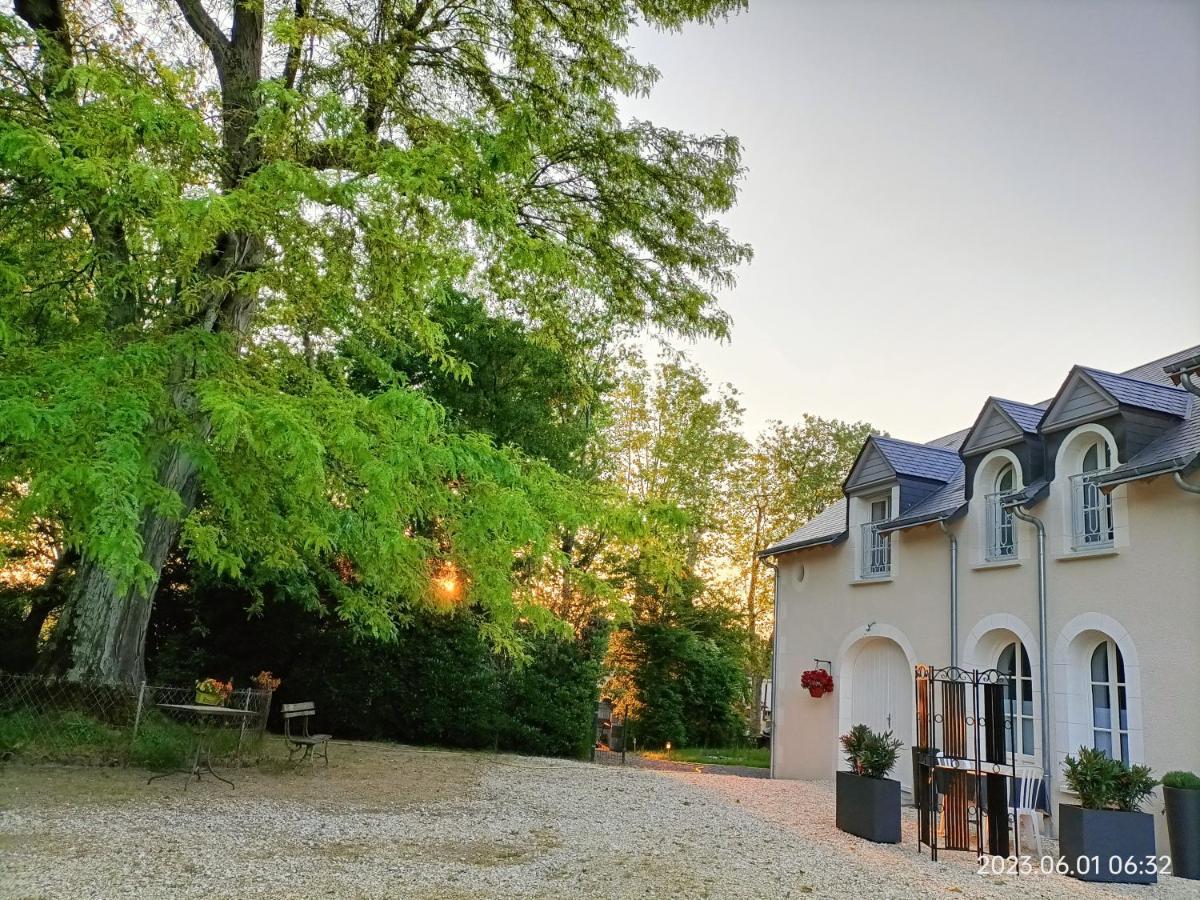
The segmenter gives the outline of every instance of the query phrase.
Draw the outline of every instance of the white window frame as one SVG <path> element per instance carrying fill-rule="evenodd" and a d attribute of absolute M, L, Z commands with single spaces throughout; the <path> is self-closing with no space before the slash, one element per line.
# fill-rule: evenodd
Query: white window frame
<path fill-rule="evenodd" d="M 1110 638 L 1106 638 L 1096 644 L 1088 655 L 1087 663 L 1088 667 L 1089 701 L 1091 709 L 1092 744 L 1097 749 L 1105 750 L 1127 764 L 1131 764 L 1131 746 L 1127 675 L 1122 654 L 1115 641 Z M 1106 680 L 1096 680 L 1093 662 L 1097 653 L 1103 653 L 1106 669 Z M 1096 701 L 1097 691 L 1102 691 L 1108 707 L 1100 707 Z M 1106 708 L 1108 712 L 1108 723 L 1099 722 L 1098 711 Z M 1108 734 L 1108 747 L 1102 747 L 1096 737 L 1100 734 Z"/>
<path fill-rule="evenodd" d="M 1080 461 L 1079 472 L 1071 477 L 1072 550 L 1077 551 L 1111 548 L 1115 542 L 1115 519 L 1111 495 L 1100 490 L 1095 478 L 1109 470 L 1112 464 L 1112 452 L 1110 446 L 1103 436 L 1096 435 L 1083 449 L 1079 457 Z M 1090 466 L 1088 458 L 1094 452 L 1095 456 Z"/>
<path fill-rule="evenodd" d="M 881 534 L 878 530 L 878 525 L 891 519 L 892 497 L 888 494 L 865 498 L 869 520 L 861 526 L 861 542 L 859 576 L 865 580 L 887 578 L 892 575 L 892 550 L 890 534 Z"/>
<path fill-rule="evenodd" d="M 996 670 L 1011 675 L 1011 680 L 1007 683 L 1004 698 L 1006 713 L 1012 723 L 1012 727 L 1006 730 L 1006 751 L 1028 761 L 1036 759 L 1037 751 L 1037 710 L 1038 696 L 1035 690 L 1031 660 L 1023 642 L 1014 636 L 1013 640 L 1006 641 L 996 655 Z M 1013 652 L 1013 673 L 1007 673 L 1002 663 L 1003 657 L 1011 648 Z M 1028 714 L 1024 710 L 1023 704 L 1026 687 L 1030 698 Z M 1029 724 L 1029 741 L 1025 740 L 1025 722 Z"/>
<path fill-rule="evenodd" d="M 1010 462 L 1005 462 L 993 481 L 994 491 L 985 498 L 986 506 L 986 521 L 985 525 L 986 539 L 985 559 L 990 562 L 1007 561 L 1017 559 L 1017 530 L 1013 514 L 1002 505 L 1003 498 L 1016 490 L 1017 478 L 1016 466 Z M 1002 484 L 1007 476 L 1008 482 L 1007 488 Z"/>

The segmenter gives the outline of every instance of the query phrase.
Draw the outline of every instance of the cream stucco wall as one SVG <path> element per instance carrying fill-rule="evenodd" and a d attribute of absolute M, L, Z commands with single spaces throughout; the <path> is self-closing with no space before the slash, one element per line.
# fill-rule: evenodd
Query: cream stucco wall
<path fill-rule="evenodd" d="M 1090 708 L 1082 656 L 1102 635 L 1116 640 L 1125 659 L 1131 724 L 1131 755 L 1161 775 L 1170 769 L 1200 770 L 1200 613 L 1200 496 L 1180 490 L 1168 477 L 1128 484 L 1115 490 L 1116 551 L 1087 555 L 1071 553 L 1069 527 L 1070 485 L 1065 477 L 1056 479 L 1049 496 L 1031 510 L 1045 522 L 1047 535 L 1047 649 L 1049 660 L 1052 772 L 1056 789 L 1062 787 L 1061 758 L 1091 739 Z M 948 538 L 937 524 L 908 529 L 893 535 L 894 577 L 886 581 L 855 581 L 856 528 L 847 542 L 782 555 L 779 564 L 774 773 L 779 778 L 831 778 L 839 763 L 837 736 L 847 725 L 850 696 L 848 661 L 856 642 L 871 635 L 893 638 L 918 662 L 941 666 L 950 663 Z M 959 541 L 959 653 L 963 666 L 993 667 L 997 638 L 1007 630 L 1024 640 L 1034 669 L 1036 742 L 1041 747 L 1036 535 L 1033 525 L 1017 523 L 1017 562 L 998 565 L 984 563 L 983 492 L 977 492 L 966 515 L 948 525 Z M 834 694 L 815 700 L 799 687 L 801 672 L 812 667 L 814 658 L 831 660 L 836 685 Z M 1146 809 L 1162 810 L 1156 799 Z"/>

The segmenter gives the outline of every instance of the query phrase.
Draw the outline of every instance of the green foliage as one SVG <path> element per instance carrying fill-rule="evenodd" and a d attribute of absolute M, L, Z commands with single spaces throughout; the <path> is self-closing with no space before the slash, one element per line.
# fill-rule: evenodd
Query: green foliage
<path fill-rule="evenodd" d="M 1166 773 L 1161 782 L 1163 786 L 1183 790 L 1200 790 L 1200 777 L 1194 773 L 1189 771 L 1181 771 L 1177 770 Z"/>
<path fill-rule="evenodd" d="M 152 624 L 148 662 L 157 681 L 189 684 L 204 674 L 218 672 L 244 685 L 255 672 L 267 667 L 284 679 L 274 702 L 315 701 L 320 729 L 345 738 L 385 739 L 412 743 L 578 757 L 585 755 L 593 740 L 600 665 L 607 642 L 607 628 L 600 624 L 576 640 L 553 633 L 536 634 L 528 624 L 516 626 L 526 651 L 522 664 L 497 654 L 478 611 L 462 608 L 446 612 L 416 609 L 388 642 L 359 636 L 351 625 L 335 617 L 289 604 L 270 603 L 248 619 L 244 611 L 246 596 L 238 587 L 206 580 L 193 589 L 158 604 Z"/>
<path fill-rule="evenodd" d="M 10 753 L 30 761 L 93 762 L 111 764 L 125 758 L 129 744 L 130 731 L 108 725 L 82 712 L 67 710 L 39 714 L 28 710 L 15 710 L 0 715 L 0 753 Z"/>
<path fill-rule="evenodd" d="M 853 725 L 850 731 L 839 739 L 853 773 L 870 778 L 882 779 L 892 770 L 898 761 L 900 748 L 904 745 L 901 740 L 893 737 L 892 732 L 875 732 L 864 724 Z"/>
<path fill-rule="evenodd" d="M 1114 759 L 1098 749 L 1081 746 L 1076 756 L 1067 755 L 1063 765 L 1067 786 L 1080 797 L 1080 806 L 1086 809 L 1117 809 L 1125 811 L 1137 811 L 1159 782 L 1153 778 L 1149 767 L 1142 765 L 1131 766 L 1120 760 Z"/>
<path fill-rule="evenodd" d="M 745 736 L 745 724 L 742 714 L 747 687 L 741 656 L 740 634 L 730 627 L 728 615 L 717 608 L 684 607 L 660 617 L 639 619 L 618 636 L 620 649 L 617 655 L 619 671 L 624 668 L 633 684 L 636 703 L 625 702 L 633 717 L 640 746 L 661 747 L 668 741 L 677 746 L 711 747 L 738 744 Z"/>
<path fill-rule="evenodd" d="M 336 605 L 336 614 L 360 633 L 391 638 L 409 610 L 430 602 L 430 574 L 449 563 L 457 570 L 491 644 L 519 658 L 525 634 L 556 628 L 543 604 L 532 602 L 539 580 L 563 568 L 562 540 L 598 518 L 595 492 L 568 474 L 587 433 L 588 386 L 555 353 L 609 346 L 642 327 L 688 335 L 724 336 L 729 325 L 714 296 L 749 253 L 716 220 L 735 200 L 741 148 L 732 136 L 694 136 L 618 116 L 618 97 L 650 89 L 655 70 L 631 57 L 627 35 L 635 24 L 674 28 L 738 9 L 740 0 L 666 0 L 632 5 L 573 0 L 568 14 L 545 4 L 490 1 L 477 4 L 361 3 L 295 10 L 240 2 L 225 15 L 189 16 L 164 26 L 158 6 L 73 3 L 63 33 L 33 32 L 54 4 L 20 4 L 0 22 L 0 536 L 26 534 L 35 522 L 53 522 L 70 550 L 122 599 L 154 593 L 163 554 L 149 544 L 164 533 L 196 563 L 261 594 Z M 456 392 L 453 378 L 503 376 L 489 391 Z M 547 402 L 562 428 L 519 422 Z M 89 586 L 87 609 L 109 605 Z"/>

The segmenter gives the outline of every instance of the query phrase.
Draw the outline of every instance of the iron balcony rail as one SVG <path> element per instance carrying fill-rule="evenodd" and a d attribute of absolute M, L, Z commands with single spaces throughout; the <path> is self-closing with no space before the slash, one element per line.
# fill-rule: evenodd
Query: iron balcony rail
<path fill-rule="evenodd" d="M 881 523 L 867 523 L 862 525 L 862 552 L 861 577 L 865 579 L 886 577 L 891 575 L 891 557 L 890 534 L 880 533 L 878 529 Z"/>
<path fill-rule="evenodd" d="M 986 530 L 987 534 L 986 559 L 990 561 L 1000 561 L 1016 558 L 1016 532 L 1014 518 L 1011 512 L 1003 507 L 1001 502 L 1005 494 L 1001 493 L 994 493 L 986 496 Z"/>
<path fill-rule="evenodd" d="M 1111 496 L 1101 491 L 1096 479 L 1108 470 L 1100 470 L 1071 476 L 1073 534 L 1072 548 L 1077 551 L 1113 546 L 1114 532 Z"/>

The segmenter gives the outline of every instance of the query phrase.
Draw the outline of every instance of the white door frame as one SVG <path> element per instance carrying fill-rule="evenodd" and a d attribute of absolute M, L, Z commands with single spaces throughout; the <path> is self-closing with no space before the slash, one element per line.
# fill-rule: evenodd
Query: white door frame
<path fill-rule="evenodd" d="M 916 661 L 911 642 L 900 628 L 887 624 L 876 622 L 856 629 L 846 636 L 835 659 L 835 692 L 839 706 L 839 735 L 847 733 L 854 724 L 852 715 L 853 675 L 855 661 L 870 638 L 886 638 L 899 646 L 907 661 L 911 692 L 916 690 L 914 674 Z M 901 758 L 892 774 L 901 776 L 898 780 L 907 785 L 911 780 L 911 760 Z M 840 744 L 832 748 L 833 772 L 844 768 Z M 915 737 L 915 720 L 907 730 L 910 740 Z M 915 711 L 915 702 L 910 701 L 909 709 Z M 909 772 L 908 777 L 904 777 L 904 772 Z"/>

